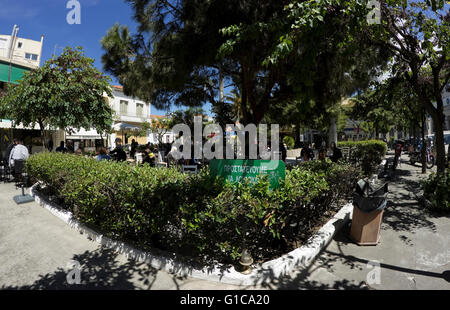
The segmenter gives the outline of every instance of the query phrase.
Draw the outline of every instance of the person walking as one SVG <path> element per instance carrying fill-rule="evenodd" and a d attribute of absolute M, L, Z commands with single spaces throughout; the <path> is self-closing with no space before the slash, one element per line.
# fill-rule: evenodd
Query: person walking
<path fill-rule="evenodd" d="M 403 149 L 403 145 L 402 142 L 398 141 L 395 147 L 395 151 L 394 160 L 392 168 L 393 171 L 395 171 L 399 162 L 399 159 L 401 155 Z"/>

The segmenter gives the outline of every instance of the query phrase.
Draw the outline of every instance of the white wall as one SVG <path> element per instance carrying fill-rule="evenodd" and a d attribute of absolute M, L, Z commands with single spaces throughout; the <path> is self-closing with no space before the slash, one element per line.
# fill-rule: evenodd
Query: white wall
<path fill-rule="evenodd" d="M 28 39 L 17 37 L 14 43 L 12 58 L 12 62 L 30 67 L 39 67 L 41 58 L 41 53 L 43 41 L 36 41 Z M 2 58 L 9 61 L 8 55 L 11 42 L 11 35 L 0 35 L 0 40 L 2 41 L 6 40 L 6 44 L 2 44 L 0 41 L 0 58 Z M 38 56 L 37 60 L 25 59 L 26 53 L 33 54 Z M 19 49 L 19 44 L 20 42 L 22 45 Z"/>
<path fill-rule="evenodd" d="M 141 100 L 127 96 L 122 92 L 114 88 L 112 92 L 114 97 L 115 98 L 110 99 L 110 103 L 118 118 L 117 122 L 127 122 L 142 123 L 145 121 L 149 121 L 151 112 L 151 105 Z M 126 114 L 122 114 L 120 111 L 120 101 L 122 100 L 128 102 L 128 110 Z M 141 104 L 144 106 L 142 116 L 137 116 L 137 104 Z"/>

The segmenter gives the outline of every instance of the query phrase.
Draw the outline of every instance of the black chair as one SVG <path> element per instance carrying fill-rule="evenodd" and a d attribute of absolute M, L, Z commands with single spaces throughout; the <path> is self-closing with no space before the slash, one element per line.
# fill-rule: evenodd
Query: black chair
<path fill-rule="evenodd" d="M 17 188 L 21 186 L 26 180 L 25 165 L 26 161 L 24 160 L 14 160 L 13 173 L 14 180 Z"/>
<path fill-rule="evenodd" d="M 6 164 L 3 160 L 1 161 L 0 162 L 0 181 L 4 181 L 5 180 L 6 172 Z"/>
<path fill-rule="evenodd" d="M 0 181 L 2 181 L 5 183 L 10 182 L 11 180 L 12 170 L 9 165 L 7 160 L 5 160 L 0 162 Z"/>

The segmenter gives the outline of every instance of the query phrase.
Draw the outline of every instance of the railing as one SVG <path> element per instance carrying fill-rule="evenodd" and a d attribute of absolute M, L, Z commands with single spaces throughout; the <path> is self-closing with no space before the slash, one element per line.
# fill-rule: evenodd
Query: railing
<path fill-rule="evenodd" d="M 115 111 L 115 118 L 116 120 L 120 120 L 123 117 L 131 117 L 138 118 L 143 122 L 144 122 L 151 119 L 150 118 L 148 115 L 148 117 L 143 114 L 133 113 L 129 112 L 125 113 L 123 112 L 119 112 Z"/>

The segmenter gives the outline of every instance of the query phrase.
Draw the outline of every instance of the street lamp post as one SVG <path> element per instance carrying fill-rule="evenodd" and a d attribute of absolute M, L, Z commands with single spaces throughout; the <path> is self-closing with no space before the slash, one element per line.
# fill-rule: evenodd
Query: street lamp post
<path fill-rule="evenodd" d="M 11 37 L 11 43 L 9 53 L 9 66 L 8 83 L 12 82 L 11 81 L 12 65 L 12 61 L 15 44 L 16 39 L 19 29 L 20 28 L 16 25 L 14 25 Z"/>

